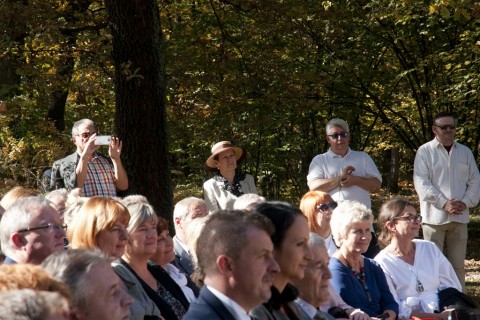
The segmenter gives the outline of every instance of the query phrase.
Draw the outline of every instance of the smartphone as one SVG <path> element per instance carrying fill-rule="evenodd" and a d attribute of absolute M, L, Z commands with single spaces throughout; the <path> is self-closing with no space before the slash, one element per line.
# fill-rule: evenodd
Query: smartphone
<path fill-rule="evenodd" d="M 111 136 L 103 135 L 99 135 L 101 136 L 97 136 L 95 140 L 95 145 L 110 145 L 111 143 Z"/>

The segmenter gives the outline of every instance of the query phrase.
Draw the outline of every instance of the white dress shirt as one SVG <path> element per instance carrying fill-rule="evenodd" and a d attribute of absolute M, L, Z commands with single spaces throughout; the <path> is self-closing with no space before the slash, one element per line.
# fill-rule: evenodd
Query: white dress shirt
<path fill-rule="evenodd" d="M 424 223 L 435 225 L 445 224 L 450 222 L 469 223 L 469 208 L 476 206 L 480 198 L 480 176 L 477 164 L 470 149 L 460 143 L 454 142 L 449 153 L 436 138 L 431 141 L 421 146 L 417 151 L 414 164 L 414 185 L 420 199 L 420 209 Z M 459 199 L 466 205 L 466 209 L 461 215 L 455 215 L 447 214 L 443 209 L 446 202 L 451 199 Z"/>
<path fill-rule="evenodd" d="M 228 310 L 234 317 L 237 320 L 251 320 L 250 316 L 247 313 L 239 304 L 219 291 L 210 286 L 206 286 L 212 293 L 214 295 L 221 301 Z"/>

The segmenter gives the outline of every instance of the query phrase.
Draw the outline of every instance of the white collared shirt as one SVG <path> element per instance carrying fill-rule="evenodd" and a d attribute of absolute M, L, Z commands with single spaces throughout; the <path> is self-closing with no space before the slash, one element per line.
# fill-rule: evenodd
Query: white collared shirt
<path fill-rule="evenodd" d="M 309 183 L 317 179 L 327 179 L 340 176 L 343 170 L 348 166 L 352 166 L 356 169 L 351 175 L 363 177 L 374 177 L 382 181 L 381 175 L 373 160 L 367 153 L 360 151 L 354 151 L 349 148 L 347 154 L 343 157 L 336 154 L 330 149 L 325 153 L 315 156 L 310 165 L 307 180 Z M 339 202 L 343 200 L 354 200 L 360 202 L 370 209 L 371 205 L 370 192 L 358 186 L 355 185 L 347 188 L 338 187 L 333 189 L 328 192 L 334 200 Z"/>
<path fill-rule="evenodd" d="M 224 305 L 228 310 L 234 317 L 235 319 L 240 320 L 251 320 L 250 316 L 247 313 L 241 306 L 232 299 L 228 297 L 219 291 L 210 286 L 206 286 Z"/>
<path fill-rule="evenodd" d="M 421 146 L 417 151 L 414 164 L 414 176 L 413 174 L 414 185 L 420 200 L 420 209 L 424 223 L 436 225 L 446 224 L 450 222 L 469 223 L 469 208 L 476 206 L 480 198 L 480 176 L 477 164 L 470 149 L 462 144 L 454 142 L 449 153 L 444 147 L 435 137 L 433 140 Z M 461 215 L 455 215 L 447 214 L 443 209 L 443 207 L 449 199 L 459 199 L 466 205 L 466 209 Z"/>

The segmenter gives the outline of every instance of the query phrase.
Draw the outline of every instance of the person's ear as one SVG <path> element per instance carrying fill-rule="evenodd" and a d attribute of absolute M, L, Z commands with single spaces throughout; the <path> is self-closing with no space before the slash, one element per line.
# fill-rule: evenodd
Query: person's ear
<path fill-rule="evenodd" d="M 11 235 L 11 242 L 13 243 L 14 247 L 19 248 L 23 247 L 27 242 L 26 240 L 21 233 L 15 232 Z"/>
<path fill-rule="evenodd" d="M 182 219 L 177 217 L 175 219 L 174 217 L 174 222 L 175 226 L 180 226 L 181 222 Z"/>
<path fill-rule="evenodd" d="M 225 255 L 220 255 L 219 257 L 218 255 L 216 262 L 219 273 L 224 274 L 230 274 L 233 269 L 232 263 L 233 261 L 232 259 Z"/>
<path fill-rule="evenodd" d="M 385 225 L 389 231 L 393 232 L 394 230 L 395 232 L 395 223 L 392 221 L 387 221 L 385 224 Z"/>

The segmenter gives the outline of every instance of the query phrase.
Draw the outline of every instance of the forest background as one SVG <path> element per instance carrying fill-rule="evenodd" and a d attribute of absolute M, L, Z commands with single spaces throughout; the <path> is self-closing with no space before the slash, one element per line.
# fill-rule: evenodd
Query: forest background
<path fill-rule="evenodd" d="M 130 192 L 146 194 L 164 216 L 168 217 L 176 200 L 188 195 L 201 196 L 202 182 L 209 177 L 203 166 L 213 143 L 226 139 L 249 150 L 242 169 L 255 177 L 260 192 L 268 199 L 284 199 L 295 203 L 307 189 L 306 176 L 311 158 L 326 150 L 324 125 L 332 117 L 344 118 L 350 123 L 352 149 L 368 151 L 384 176 L 383 190 L 386 194 L 410 192 L 413 159 L 417 148 L 432 138 L 432 116 L 439 111 L 454 111 L 458 117 L 457 139 L 470 147 L 478 160 L 480 135 L 479 100 L 480 3 L 472 1 L 333 1 L 299 0 L 122 1 L 2 0 L 0 4 L 0 23 L 2 34 L 0 41 L 0 143 L 1 187 L 5 190 L 16 184 L 38 188 L 44 171 L 53 161 L 74 152 L 69 132 L 74 121 L 87 117 L 95 121 L 100 133 L 118 134 L 125 144 L 123 158 L 131 183 Z"/>
<path fill-rule="evenodd" d="M 480 135 L 479 100 L 480 2 L 456 0 L 419 1 L 415 0 L 332 1 L 310 0 L 104 0 L 0 0 L 0 190 L 2 194 L 16 184 L 42 190 L 42 174 L 56 160 L 74 151 L 70 131 L 74 121 L 87 117 L 94 120 L 101 134 L 118 134 L 124 142 L 123 160 L 129 176 L 130 192 L 146 195 L 161 215 L 170 218 L 174 202 L 186 196 L 202 196 L 201 184 L 209 177 L 203 166 L 213 143 L 227 139 L 249 151 L 241 169 L 254 176 L 259 190 L 267 199 L 282 199 L 296 203 L 307 189 L 306 178 L 311 158 L 327 149 L 324 128 L 327 121 L 335 116 L 345 119 L 350 123 L 352 149 L 369 152 L 383 175 L 383 189 L 374 198 L 374 212 L 383 200 L 395 194 L 416 197 L 411 187 L 413 159 L 418 146 L 433 138 L 431 128 L 433 115 L 441 111 L 456 112 L 458 120 L 457 140 L 471 148 L 478 160 Z M 476 244 L 469 244 L 470 267 L 480 256 Z M 475 242 L 480 237 L 475 216 L 470 228 Z M 477 290 L 470 281 L 468 290 Z"/>

